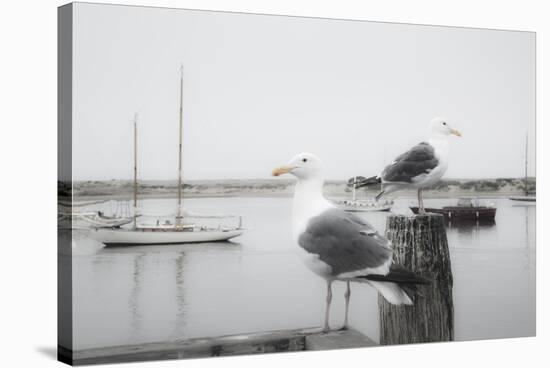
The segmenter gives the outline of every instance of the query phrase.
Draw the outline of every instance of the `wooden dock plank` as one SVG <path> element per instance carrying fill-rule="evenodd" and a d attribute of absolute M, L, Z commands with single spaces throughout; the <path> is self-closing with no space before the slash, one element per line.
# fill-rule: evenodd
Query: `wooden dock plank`
<path fill-rule="evenodd" d="M 305 350 L 331 350 L 335 349 L 358 348 L 376 346 L 377 344 L 371 339 L 357 331 L 352 329 L 341 331 L 332 331 L 326 334 L 313 334 L 306 336 L 306 343 Z"/>
<path fill-rule="evenodd" d="M 320 329 L 314 329 L 285 330 L 207 338 L 198 338 L 169 342 L 143 344 L 90 349 L 72 352 L 72 365 L 84 365 L 127 362 L 181 359 L 254 354 L 264 353 L 291 352 L 310 350 L 320 350 L 363 347 L 376 345 L 369 338 L 354 330 L 336 331 L 325 334 L 320 333 Z"/>

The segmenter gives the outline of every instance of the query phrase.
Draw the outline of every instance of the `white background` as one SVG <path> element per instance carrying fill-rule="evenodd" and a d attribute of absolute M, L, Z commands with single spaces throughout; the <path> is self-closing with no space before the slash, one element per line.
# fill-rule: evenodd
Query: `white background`
<path fill-rule="evenodd" d="M 0 324 L 1 348 L 0 365 L 7 367 L 39 367 L 60 366 L 55 360 L 56 332 L 56 24 L 57 6 L 64 2 L 53 0 L 4 1 L 0 6 L 0 149 L 1 178 L 0 227 L 2 236 L 0 244 Z M 537 31 L 537 121 L 537 177 L 538 181 L 537 272 L 538 301 L 537 305 L 538 337 L 534 338 L 377 348 L 344 351 L 270 355 L 155 363 L 140 363 L 138 367 L 217 367 L 236 366 L 240 367 L 312 365 L 326 367 L 346 364 L 363 367 L 390 366 L 461 367 L 465 365 L 511 367 L 535 365 L 541 366 L 549 346 L 548 319 L 544 317 L 545 294 L 543 290 L 547 280 L 544 224 L 546 219 L 542 210 L 546 205 L 546 173 L 543 167 L 548 151 L 541 143 L 548 140 L 543 123 L 548 114 L 550 78 L 543 65 L 549 63 L 550 43 L 550 27 L 543 1 L 496 1 L 464 0 L 460 1 L 388 0 L 374 4 L 366 1 L 272 0 L 267 1 L 240 0 L 196 1 L 117 1 L 123 3 L 175 7 L 370 20 Z"/>

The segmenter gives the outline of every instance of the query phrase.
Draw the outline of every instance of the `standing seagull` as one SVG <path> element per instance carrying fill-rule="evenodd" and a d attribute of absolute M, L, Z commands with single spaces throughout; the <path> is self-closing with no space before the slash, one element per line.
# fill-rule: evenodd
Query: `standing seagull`
<path fill-rule="evenodd" d="M 356 188 L 382 183 L 382 190 L 376 197 L 376 201 L 384 195 L 403 189 L 414 188 L 418 190 L 419 213 L 425 213 L 422 196 L 422 189 L 431 186 L 440 180 L 447 169 L 448 164 L 449 144 L 448 137 L 451 135 L 462 136 L 460 132 L 450 127 L 446 119 L 437 117 L 430 121 L 430 137 L 428 142 L 421 142 L 406 152 L 400 155 L 377 176 L 367 178 L 355 185 Z M 355 178 L 351 178 L 350 184 L 356 181 Z"/>
<path fill-rule="evenodd" d="M 326 310 L 323 332 L 329 332 L 329 318 L 332 295 L 331 283 L 336 280 L 345 281 L 347 285 L 345 296 L 346 306 L 345 310 L 344 329 L 347 328 L 351 281 L 367 282 L 381 293 L 390 303 L 411 305 L 414 292 L 417 284 L 427 283 L 427 280 L 399 266 L 392 264 L 392 250 L 390 241 L 380 234 L 367 222 L 358 216 L 341 210 L 324 198 L 322 191 L 324 182 L 322 161 L 311 153 L 301 153 L 291 159 L 287 166 L 280 167 L 273 170 L 273 175 L 292 174 L 298 179 L 295 189 L 292 213 L 292 225 L 293 237 L 302 252 L 304 262 L 312 271 L 325 279 L 327 284 Z"/>

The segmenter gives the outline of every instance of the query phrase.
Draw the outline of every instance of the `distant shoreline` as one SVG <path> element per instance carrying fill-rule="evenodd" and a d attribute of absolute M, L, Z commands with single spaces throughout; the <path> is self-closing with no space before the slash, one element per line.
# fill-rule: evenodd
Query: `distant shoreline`
<path fill-rule="evenodd" d="M 193 181 L 184 182 L 182 186 L 184 198 L 216 198 L 239 197 L 261 197 L 286 198 L 292 195 L 295 182 L 291 180 L 264 179 L 254 180 L 215 180 Z M 425 198 L 450 198 L 474 196 L 479 197 L 503 197 L 524 194 L 525 188 L 524 178 L 499 178 L 497 179 L 477 179 L 443 180 L 432 188 L 425 190 Z M 73 196 L 74 200 L 130 200 L 133 195 L 133 182 L 128 180 L 112 180 L 110 181 L 83 181 L 73 182 L 72 188 L 65 183 L 58 182 L 58 196 L 69 198 Z M 140 199 L 177 198 L 177 184 L 173 181 L 140 181 L 138 195 Z M 332 198 L 351 198 L 351 190 L 344 181 L 326 181 L 324 189 L 325 196 Z M 357 189 L 357 198 L 373 198 L 378 192 L 380 187 L 372 187 L 368 189 Z M 405 190 L 389 196 L 389 198 L 416 198 L 416 190 Z M 536 178 L 528 178 L 527 185 L 527 190 L 536 191 Z"/>

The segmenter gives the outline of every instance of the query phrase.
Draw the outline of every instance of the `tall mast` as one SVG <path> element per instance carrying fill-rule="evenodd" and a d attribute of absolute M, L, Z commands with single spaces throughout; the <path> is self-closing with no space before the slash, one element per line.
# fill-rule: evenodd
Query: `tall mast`
<path fill-rule="evenodd" d="M 528 130 L 526 134 L 525 132 L 525 183 L 524 181 L 525 189 L 525 194 L 526 196 L 528 192 L 527 189 L 527 160 L 528 150 L 529 136 L 529 132 Z"/>
<path fill-rule="evenodd" d="M 178 164 L 178 193 L 177 212 L 176 223 L 180 225 L 181 219 L 181 206 L 182 194 L 181 190 L 182 182 L 182 129 L 183 107 L 183 63 L 180 67 L 180 95 L 179 118 L 179 141 Z"/>
<path fill-rule="evenodd" d="M 137 193 L 138 189 L 137 178 L 137 121 L 138 117 L 137 112 L 134 117 L 134 185 L 133 202 L 134 200 L 133 207 L 134 207 L 133 212 L 133 222 L 134 228 L 136 227 L 137 207 Z"/>

